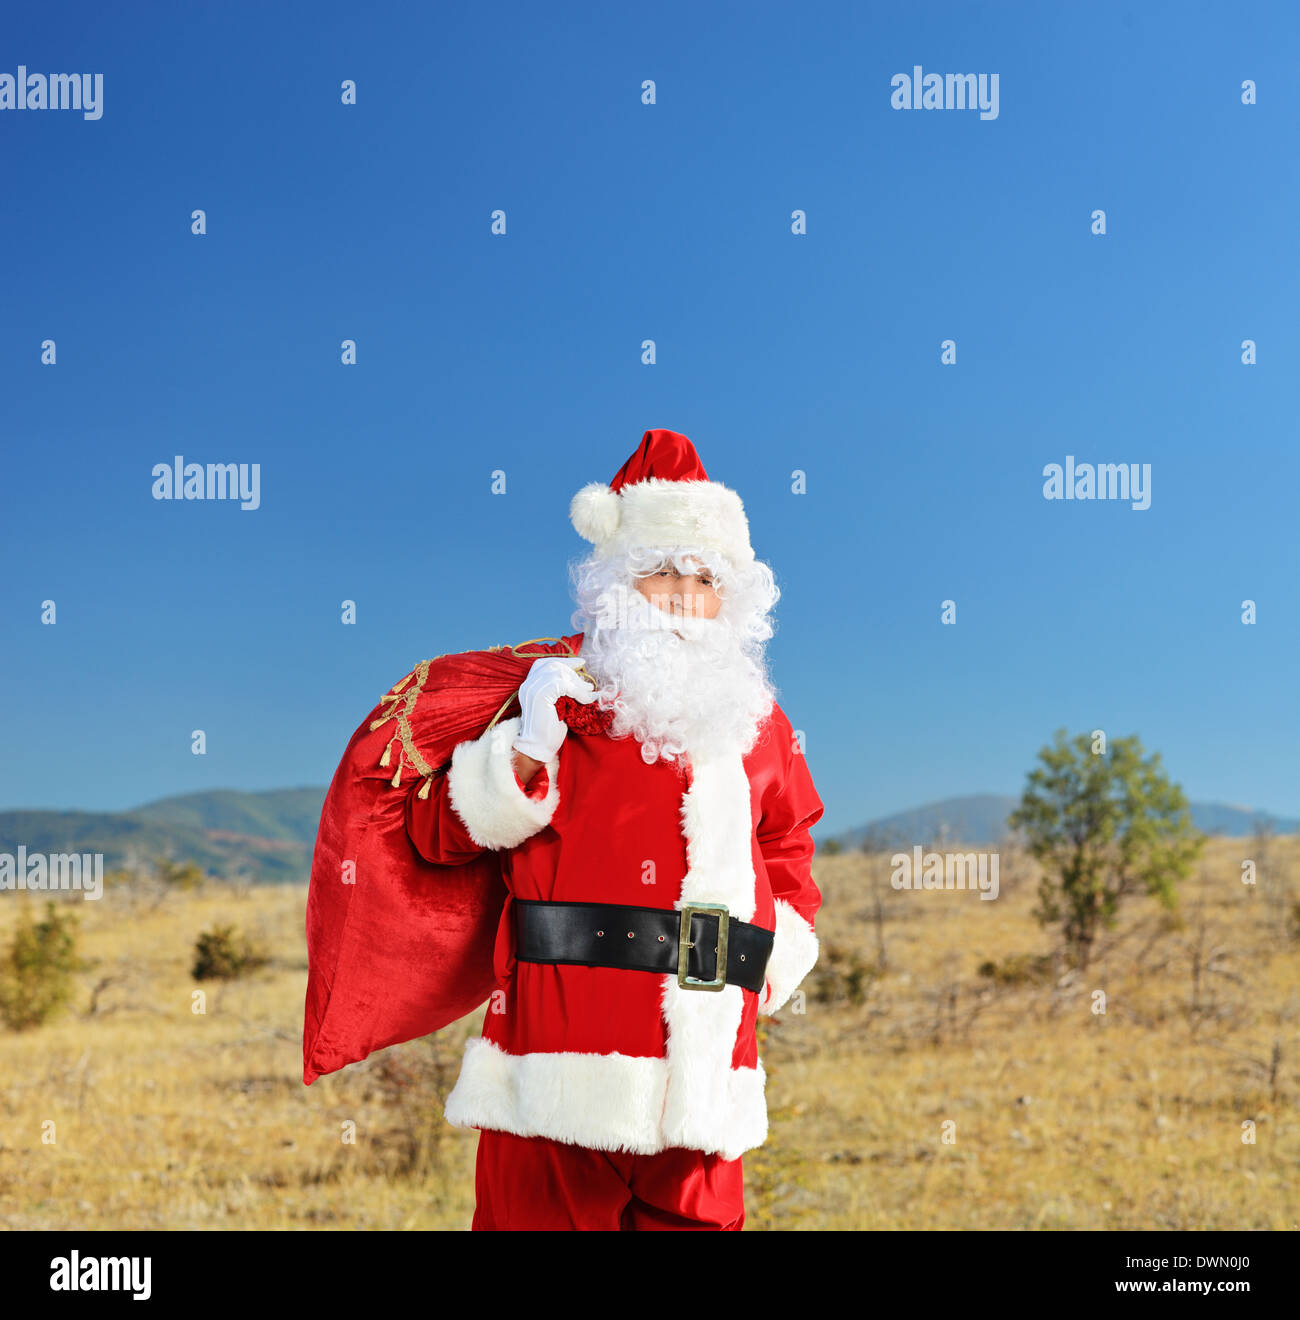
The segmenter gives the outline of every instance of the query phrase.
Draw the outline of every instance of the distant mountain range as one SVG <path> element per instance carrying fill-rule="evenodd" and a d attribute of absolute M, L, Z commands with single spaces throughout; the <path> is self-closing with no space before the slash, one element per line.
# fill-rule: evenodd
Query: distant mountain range
<path fill-rule="evenodd" d="M 211 874 L 231 878 L 242 875 L 258 883 L 306 882 L 325 789 L 307 787 L 263 792 L 213 791 L 166 798 L 123 813 L 26 810 L 0 811 L 0 853 L 14 854 L 21 844 L 31 853 L 104 853 L 106 870 L 167 856 L 178 861 L 193 860 Z M 951 798 L 887 816 L 835 835 L 814 832 L 819 844 L 834 839 L 845 848 L 859 847 L 869 835 L 886 847 L 909 847 L 943 840 L 972 845 L 994 844 L 1004 835 L 1006 817 L 1019 800 L 1011 796 L 977 795 Z M 1300 832 L 1300 821 L 1222 804 L 1192 803 L 1190 808 L 1194 826 L 1207 833 L 1238 837 L 1253 834 L 1258 819 L 1269 820 L 1278 834 Z"/>
<path fill-rule="evenodd" d="M 262 883 L 305 881 L 309 875 L 311 855 L 325 792 L 323 787 L 254 792 L 219 790 L 166 798 L 120 814 L 17 809 L 0 812 L 0 852 L 14 853 L 18 845 L 25 845 L 29 853 L 104 853 L 106 871 L 163 857 L 196 862 L 208 873 L 230 878 L 242 875 Z"/>
<path fill-rule="evenodd" d="M 941 839 L 970 844 L 994 844 L 1006 834 L 1006 818 L 1019 803 L 1019 798 L 1007 795 L 972 795 L 953 797 L 886 816 L 833 836 L 816 836 L 821 843 L 832 837 L 845 848 L 859 847 L 870 835 L 886 846 L 926 843 Z M 1207 834 L 1237 837 L 1252 835 L 1259 820 L 1271 821 L 1275 833 L 1288 834 L 1300 831 L 1300 819 L 1273 816 L 1269 813 L 1225 804 L 1190 802 L 1189 811 L 1194 827 Z"/>

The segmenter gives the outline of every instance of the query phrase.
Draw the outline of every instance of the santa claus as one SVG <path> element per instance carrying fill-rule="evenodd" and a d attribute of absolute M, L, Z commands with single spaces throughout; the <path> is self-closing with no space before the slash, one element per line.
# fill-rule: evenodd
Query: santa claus
<path fill-rule="evenodd" d="M 474 1229 L 740 1228 L 744 1221 L 741 1156 L 768 1136 L 763 1069 L 756 1047 L 756 1018 L 784 1006 L 818 958 L 813 922 L 822 898 L 811 877 L 812 827 L 824 810 L 790 722 L 775 701 L 763 654 L 778 593 L 771 570 L 754 556 L 742 503 L 734 491 L 708 478 L 689 439 L 672 431 L 652 430 L 609 485 L 593 482 L 572 498 L 571 521 L 594 548 L 574 569 L 576 657 L 536 659 L 519 693 L 520 714 L 459 745 L 429 794 L 407 797 L 406 828 L 418 852 L 431 863 L 456 864 L 498 849 L 508 892 L 494 951 L 498 984 L 479 1036 L 470 1039 L 444 1115 L 454 1125 L 479 1129 Z"/>

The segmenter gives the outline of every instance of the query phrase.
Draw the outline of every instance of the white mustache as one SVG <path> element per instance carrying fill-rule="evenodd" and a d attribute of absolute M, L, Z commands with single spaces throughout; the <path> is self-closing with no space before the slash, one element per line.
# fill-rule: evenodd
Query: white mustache
<path fill-rule="evenodd" d="M 719 637 L 722 627 L 719 620 L 687 615 L 669 615 L 671 629 L 687 640 L 712 640 Z"/>
<path fill-rule="evenodd" d="M 614 608 L 603 612 L 599 621 L 601 627 L 637 631 L 676 633 L 684 639 L 701 640 L 719 638 L 725 626 L 719 618 L 708 619 L 694 614 L 676 613 L 658 606 L 640 592 L 632 588 L 623 588 L 615 593 Z"/>

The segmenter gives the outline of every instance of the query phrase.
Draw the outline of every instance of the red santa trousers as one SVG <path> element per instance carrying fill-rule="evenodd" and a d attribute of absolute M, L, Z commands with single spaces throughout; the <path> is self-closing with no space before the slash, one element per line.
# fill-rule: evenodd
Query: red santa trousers
<path fill-rule="evenodd" d="M 742 1161 L 675 1146 L 652 1155 L 591 1149 L 542 1137 L 522 1137 L 505 1131 L 480 1130 L 476 1167 L 476 1205 L 472 1230 L 740 1230 L 744 1222 Z"/>

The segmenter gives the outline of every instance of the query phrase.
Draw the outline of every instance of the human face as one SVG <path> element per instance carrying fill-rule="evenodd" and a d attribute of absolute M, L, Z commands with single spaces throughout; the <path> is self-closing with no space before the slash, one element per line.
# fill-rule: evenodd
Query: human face
<path fill-rule="evenodd" d="M 657 571 L 635 580 L 636 589 L 661 609 L 668 613 L 706 619 L 716 618 L 722 603 L 712 573 L 703 566 L 697 574 L 681 574 L 674 563 L 665 562 Z"/>

